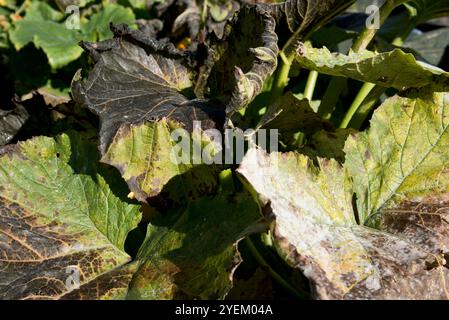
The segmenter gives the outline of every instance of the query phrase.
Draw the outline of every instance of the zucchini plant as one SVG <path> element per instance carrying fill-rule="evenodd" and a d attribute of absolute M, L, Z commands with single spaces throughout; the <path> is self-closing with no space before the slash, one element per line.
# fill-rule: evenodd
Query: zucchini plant
<path fill-rule="evenodd" d="M 449 209 L 449 143 L 448 0 L 395 0 L 373 1 L 325 0 L 249 1 L 196 0 L 108 1 L 80 0 L 28 1 L 0 0 L 0 32 L 1 82 L 7 89 L 0 105 L 0 299 L 448 299 Z M 15 77 L 33 55 L 46 71 L 35 74 L 32 68 Z"/>

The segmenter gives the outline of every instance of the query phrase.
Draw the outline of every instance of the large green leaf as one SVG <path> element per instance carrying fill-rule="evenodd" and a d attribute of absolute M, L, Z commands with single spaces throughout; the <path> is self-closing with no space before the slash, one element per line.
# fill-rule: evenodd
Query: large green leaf
<path fill-rule="evenodd" d="M 250 195 L 245 193 L 239 194 L 221 194 L 213 198 L 205 198 L 188 204 L 188 207 L 153 221 L 148 227 L 147 237 L 137 257 L 140 262 L 140 266 L 130 286 L 128 297 L 132 299 L 181 299 L 191 298 L 208 299 L 223 299 L 232 287 L 233 272 L 242 261 L 237 250 L 237 243 L 248 234 L 261 231 L 266 228 L 258 211 L 257 204 L 252 200 Z"/>
<path fill-rule="evenodd" d="M 284 154 L 276 153 L 267 154 L 260 150 L 253 149 L 247 154 L 238 171 L 250 185 L 250 189 L 256 194 L 264 213 L 273 219 L 272 233 L 275 246 L 280 254 L 292 267 L 301 269 L 310 280 L 313 294 L 320 299 L 448 299 L 449 272 L 443 252 L 447 252 L 449 229 L 447 224 L 448 204 L 448 188 L 441 194 L 435 194 L 432 187 L 423 192 L 424 197 L 404 197 L 396 205 L 382 211 L 379 231 L 358 224 L 351 203 L 353 194 L 349 177 L 345 169 L 335 161 L 318 159 L 318 168 L 307 157 L 293 153 Z"/>
<path fill-rule="evenodd" d="M 173 160 L 173 156 L 176 152 L 177 141 L 171 137 L 174 130 L 183 129 L 179 124 L 162 118 L 161 120 L 138 125 L 126 124 L 121 126 L 110 146 L 103 156 L 102 161 L 119 169 L 136 199 L 144 201 L 161 195 L 165 199 L 179 204 L 187 199 L 194 199 L 213 191 L 217 183 L 217 167 L 203 165 L 201 156 L 204 149 L 193 149 L 194 145 L 203 148 L 210 143 L 209 139 L 195 136 L 182 135 L 182 143 L 189 143 L 188 148 L 182 147 L 182 153 L 190 148 L 191 152 L 185 162 L 178 162 Z M 211 158 L 217 153 L 212 150 Z"/>
<path fill-rule="evenodd" d="M 113 35 L 109 27 L 110 23 L 118 24 L 123 23 L 131 24 L 135 20 L 135 16 L 133 12 L 130 8 L 126 8 L 122 6 L 114 4 L 105 4 L 99 12 L 94 14 L 90 17 L 88 22 L 82 26 L 82 32 L 87 35 L 89 35 L 88 39 L 92 39 L 101 41 L 112 37 Z"/>
<path fill-rule="evenodd" d="M 60 21 L 64 15 L 59 11 L 52 8 L 47 2 L 41 1 L 34 1 L 29 3 L 29 7 L 26 9 L 27 11 L 26 15 L 28 19 L 40 21 L 46 20 L 51 21 Z"/>
<path fill-rule="evenodd" d="M 0 160 L 0 260 L 0 297 L 4 299 L 75 298 L 100 299 L 119 298 L 126 294 L 128 284 L 134 267 L 124 265 L 131 259 L 124 251 L 124 245 L 128 232 L 136 227 L 140 219 L 139 207 L 124 202 L 112 193 L 104 177 L 98 173 L 97 163 L 98 159 L 95 146 L 83 141 L 78 135 L 63 135 L 54 138 L 40 137 L 3 148 Z M 79 288 L 67 286 L 69 278 L 77 270 L 79 274 Z"/>
<path fill-rule="evenodd" d="M 19 50 L 32 41 L 37 48 L 41 48 L 47 55 L 50 65 L 54 68 L 59 68 L 78 58 L 81 54 L 82 50 L 77 44 L 82 38 L 81 34 L 76 30 L 68 29 L 63 23 L 59 23 L 60 16 L 46 4 L 39 1 L 33 1 L 28 9 L 24 18 L 16 22 L 13 28 L 9 29 L 10 38 L 16 49 Z"/>
<path fill-rule="evenodd" d="M 337 53 L 332 53 L 326 48 L 319 49 L 311 47 L 310 44 L 301 44 L 298 49 L 296 58 L 300 65 L 305 68 L 329 75 L 346 77 L 365 82 L 373 83 L 385 87 L 392 87 L 400 89 L 425 86 L 439 78 L 448 78 L 449 74 L 443 70 L 416 60 L 412 54 L 408 54 L 399 49 L 396 49 L 390 52 L 377 53 L 369 51 L 364 51 L 357 53 L 351 51 L 348 55 Z"/>
<path fill-rule="evenodd" d="M 418 91 L 412 90 L 405 96 L 396 96 L 389 99 L 377 110 L 372 119 L 370 129 L 366 132 L 349 138 L 345 147 L 346 157 L 346 165 L 354 181 L 354 189 L 357 194 L 357 207 L 362 221 L 371 225 L 375 225 L 379 217 L 377 213 L 382 209 L 402 201 L 406 198 L 424 196 L 432 191 L 436 194 L 446 191 L 448 187 L 447 168 L 449 161 L 447 154 L 449 142 L 449 115 L 448 110 L 449 94 L 438 87 L 430 86 Z"/>
<path fill-rule="evenodd" d="M 40 1 L 33 1 L 27 9 L 25 17 L 15 23 L 13 28 L 9 29 L 10 40 L 18 51 L 31 42 L 38 48 L 41 48 L 47 55 L 50 65 L 55 69 L 62 67 L 79 58 L 83 51 L 78 44 L 82 40 L 94 41 L 98 39 L 102 40 L 113 35 L 109 30 L 109 23 L 131 23 L 135 18 L 131 9 L 115 4 L 105 4 L 100 12 L 93 15 L 87 23 L 82 19 L 79 30 L 68 28 L 62 19 L 64 15 L 50 7 L 47 3 Z"/>

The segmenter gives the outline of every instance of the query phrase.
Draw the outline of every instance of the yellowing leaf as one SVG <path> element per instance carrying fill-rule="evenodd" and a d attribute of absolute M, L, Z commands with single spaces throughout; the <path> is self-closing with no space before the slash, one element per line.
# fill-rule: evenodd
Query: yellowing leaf
<path fill-rule="evenodd" d="M 348 138 L 345 148 L 346 156 L 346 165 L 354 181 L 354 189 L 357 194 L 357 206 L 362 221 L 371 225 L 375 225 L 376 215 L 379 211 L 405 199 L 417 198 L 430 194 L 439 194 L 448 190 L 449 182 L 447 168 L 449 164 L 449 159 L 447 155 L 449 143 L 449 94 L 434 86 L 429 86 L 418 91 L 412 90 L 405 96 L 395 96 L 387 100 L 375 113 L 368 131 Z"/>
<path fill-rule="evenodd" d="M 135 228 L 140 220 L 140 214 L 136 205 L 129 205 L 113 194 L 102 175 L 94 172 L 93 176 L 88 174 L 98 159 L 91 156 L 95 147 L 84 142 L 77 136 L 62 135 L 56 138 L 39 137 L 19 144 L 10 148 L 0 158 L 0 279 L 0 298 L 5 299 L 61 299 L 68 298 L 105 299 L 116 298 L 125 294 L 132 274 L 132 268 L 124 265 L 131 259 L 124 251 L 124 244 L 128 232 Z M 83 153 L 82 157 L 75 156 Z"/>
<path fill-rule="evenodd" d="M 377 230 L 358 224 L 351 204 L 352 192 L 350 181 L 345 169 L 335 161 L 318 159 L 318 168 L 303 155 L 292 153 L 285 154 L 275 153 L 269 154 L 253 148 L 247 155 L 238 170 L 256 196 L 266 216 L 272 219 L 272 233 L 275 246 L 280 254 L 292 267 L 301 269 L 310 282 L 315 297 L 321 299 L 449 299 L 449 272 L 445 256 L 449 244 L 448 237 L 449 193 L 432 195 L 433 190 L 428 190 L 427 196 L 417 199 L 408 199 L 380 212 L 381 221 Z"/>
<path fill-rule="evenodd" d="M 145 201 L 149 198 L 155 197 L 162 193 L 170 197 L 170 201 L 181 202 L 187 198 L 192 199 L 197 198 L 214 190 L 217 183 L 217 168 L 202 165 L 200 157 L 202 150 L 197 155 L 193 150 L 185 163 L 174 161 L 173 156 L 177 149 L 175 149 L 177 143 L 170 134 L 180 126 L 163 119 L 160 121 L 134 126 L 122 125 L 107 151 L 102 158 L 102 162 L 109 164 L 119 169 L 128 184 L 133 196 L 140 201 Z M 201 141 L 197 139 L 193 140 L 189 137 L 182 138 L 184 143 L 201 145 Z M 194 163 L 194 159 L 200 162 Z M 179 152 L 186 152 L 185 149 Z"/>
<path fill-rule="evenodd" d="M 385 87 L 393 87 L 398 89 L 423 87 L 440 78 L 449 79 L 449 74 L 443 70 L 438 68 L 416 60 L 412 54 L 408 54 L 399 49 L 396 49 L 390 52 L 378 53 L 372 52 L 367 50 L 357 53 L 351 51 L 348 55 L 337 53 L 331 53 L 327 48 L 317 49 L 312 47 L 308 44 L 301 44 L 298 49 L 298 54 L 296 59 L 302 67 L 322 73 L 337 76 L 346 77 L 365 82 L 373 83 Z"/>

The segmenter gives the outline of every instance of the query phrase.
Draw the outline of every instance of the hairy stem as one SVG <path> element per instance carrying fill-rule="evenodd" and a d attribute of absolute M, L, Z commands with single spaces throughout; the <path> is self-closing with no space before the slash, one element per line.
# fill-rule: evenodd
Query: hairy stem
<path fill-rule="evenodd" d="M 359 52 L 366 49 L 374 38 L 376 34 L 379 29 L 376 28 L 372 28 L 372 26 L 365 26 L 364 30 L 362 31 L 354 42 L 351 49 L 355 52 Z M 405 1 L 391 0 L 387 0 L 380 9 L 379 14 L 379 28 L 383 25 L 390 15 L 394 9 Z"/>
<path fill-rule="evenodd" d="M 368 117 L 371 112 L 376 105 L 383 93 L 384 93 L 387 88 L 376 85 L 367 96 L 354 114 L 349 124 L 353 128 L 360 129 L 363 124 Z"/>
<path fill-rule="evenodd" d="M 273 85 L 271 92 L 270 102 L 273 103 L 283 94 L 285 88 L 288 84 L 289 80 L 289 74 L 291 65 L 294 56 L 290 57 L 284 56 L 281 60 L 280 58 L 279 66 L 276 73 Z M 281 51 L 281 55 L 283 54 Z"/>
<path fill-rule="evenodd" d="M 304 93 L 304 97 L 308 99 L 310 101 L 312 101 L 313 96 L 315 89 L 319 73 L 316 71 L 310 71 L 307 81 Z"/>
<path fill-rule="evenodd" d="M 339 97 L 345 86 L 347 82 L 347 79 L 342 77 L 333 77 L 330 82 L 327 88 L 320 105 L 318 110 L 318 114 L 322 116 L 325 119 L 329 120 L 331 117 L 334 110 Z"/>
<path fill-rule="evenodd" d="M 371 91 L 376 85 L 371 83 L 365 83 L 360 90 L 349 109 L 340 125 L 340 128 L 347 128 L 352 118 L 362 104 L 370 93 Z"/>
<path fill-rule="evenodd" d="M 320 112 L 324 117 L 330 118 L 329 112 L 332 112 L 347 82 L 347 79 L 339 77 L 333 77 L 325 93 L 326 99 L 323 99 L 323 107 L 320 106 Z M 379 29 L 373 28 L 370 26 L 365 26 L 365 27 L 355 40 L 351 48 L 352 51 L 357 52 L 367 49 Z M 387 0 L 380 9 L 379 14 L 379 28 L 384 24 L 394 9 L 396 7 L 404 2 L 404 0 Z M 364 101 L 359 101 L 363 94 L 367 95 L 369 92 L 360 92 L 353 104 L 357 102 L 360 104 Z M 351 117 L 356 110 L 351 109 L 347 112 L 352 112 Z M 348 121 L 346 118 L 350 116 L 348 114 L 342 125 L 343 125 Z M 367 88 L 361 88 L 365 90 Z M 348 125 L 349 122 L 345 124 Z"/>

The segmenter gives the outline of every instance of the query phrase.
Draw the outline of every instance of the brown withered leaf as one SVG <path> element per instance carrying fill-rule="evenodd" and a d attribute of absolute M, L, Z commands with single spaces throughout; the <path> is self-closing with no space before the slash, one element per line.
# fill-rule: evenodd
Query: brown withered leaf
<path fill-rule="evenodd" d="M 216 169 L 199 165 L 193 165 L 196 161 L 178 164 L 172 161 L 172 147 L 178 143 L 171 138 L 172 131 L 182 128 L 192 133 L 195 121 L 201 122 L 201 129 L 222 128 L 226 111 L 232 113 L 248 104 L 259 92 L 263 82 L 274 70 L 277 60 L 277 38 L 274 32 L 274 20 L 266 14 L 259 12 L 257 8 L 251 7 L 241 11 L 236 18 L 237 24 L 245 30 L 243 39 L 235 29 L 229 41 L 231 49 L 239 50 L 233 56 L 233 64 L 227 63 L 224 71 L 217 62 L 208 79 L 220 86 L 226 86 L 227 90 L 220 91 L 227 98 L 219 99 L 196 98 L 193 93 L 191 79 L 192 71 L 183 64 L 184 53 L 176 49 L 170 44 L 159 42 L 152 38 L 146 37 L 140 30 L 131 30 L 123 25 L 111 26 L 116 38 L 104 42 L 83 44 L 95 61 L 95 65 L 87 79 L 73 82 L 72 93 L 75 101 L 80 105 L 85 106 L 100 116 L 101 125 L 100 136 L 100 150 L 103 156 L 102 161 L 112 165 L 119 169 L 134 195 L 139 201 L 146 201 L 167 194 L 171 201 L 183 202 L 179 198 L 193 198 L 213 190 L 216 184 Z M 174 183 L 174 179 L 181 179 L 183 183 Z M 235 70 L 239 70 L 238 77 L 234 75 Z M 214 77 L 218 74 L 224 77 L 219 79 Z M 221 57 L 227 60 L 227 56 Z"/>
<path fill-rule="evenodd" d="M 237 111 L 243 109 L 261 92 L 264 82 L 270 77 L 277 67 L 277 57 L 279 50 L 277 43 L 278 39 L 275 29 L 276 24 L 274 18 L 257 6 L 244 6 L 227 25 L 222 40 L 213 41 L 206 66 L 207 70 L 203 72 L 204 81 L 197 85 L 196 91 L 208 97 L 220 100 L 225 107 L 227 116 L 231 117 Z"/>
<path fill-rule="evenodd" d="M 289 264 L 302 270 L 310 280 L 316 297 L 322 299 L 449 299 L 448 237 L 449 233 L 448 132 L 448 99 L 447 84 L 443 82 L 417 90 L 409 90 L 386 100 L 375 112 L 369 130 L 348 136 L 344 150 L 346 157 L 343 166 L 332 160 L 318 159 L 318 166 L 305 156 L 293 153 L 284 154 L 274 153 L 268 155 L 258 150 L 251 150 L 238 170 L 258 196 L 262 207 L 269 207 L 265 210 L 273 219 L 273 231 L 274 241 L 280 253 Z"/>

